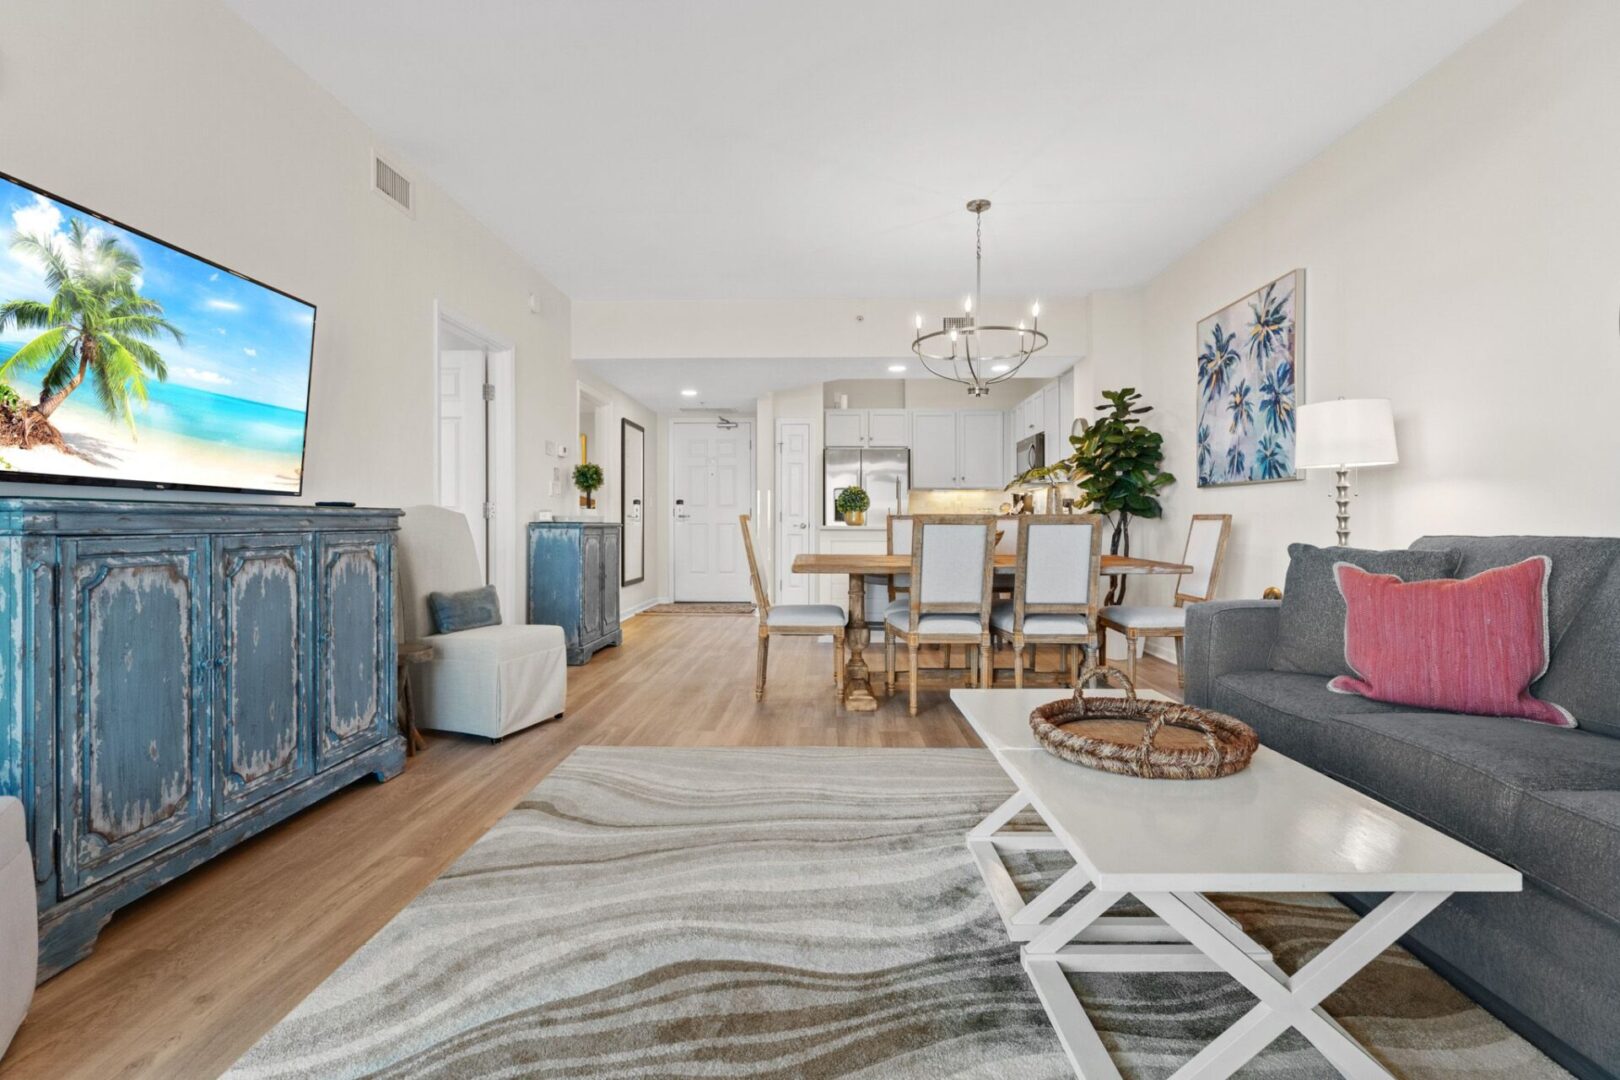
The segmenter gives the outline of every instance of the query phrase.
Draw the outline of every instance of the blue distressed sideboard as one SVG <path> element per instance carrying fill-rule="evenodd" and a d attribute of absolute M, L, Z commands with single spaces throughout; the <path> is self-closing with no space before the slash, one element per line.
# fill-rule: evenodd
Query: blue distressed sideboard
<path fill-rule="evenodd" d="M 585 663 L 601 648 L 621 644 L 619 589 L 621 566 L 621 525 L 617 523 L 553 521 L 528 524 L 528 624 L 559 625 L 565 632 L 568 665 L 577 666 Z"/>
<path fill-rule="evenodd" d="M 364 775 L 385 780 L 402 770 L 405 749 L 396 724 L 392 568 L 398 510 L 20 498 L 0 500 L 0 616 L 7 628 L 0 691 L 0 793 L 18 795 L 25 804 L 38 888 L 42 980 L 85 957 L 114 910 Z"/>

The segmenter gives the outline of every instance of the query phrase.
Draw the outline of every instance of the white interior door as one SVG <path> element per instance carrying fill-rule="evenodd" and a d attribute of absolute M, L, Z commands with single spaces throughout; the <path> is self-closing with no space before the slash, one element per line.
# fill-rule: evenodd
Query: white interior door
<path fill-rule="evenodd" d="M 462 512 L 469 521 L 484 581 L 489 581 L 488 554 L 488 524 L 484 508 L 488 500 L 488 407 L 483 390 L 487 375 L 486 354 L 481 350 L 441 350 L 439 356 L 439 459 L 438 479 L 439 505 Z"/>
<path fill-rule="evenodd" d="M 752 424 L 745 421 L 727 429 L 706 421 L 671 423 L 672 503 L 674 566 L 673 596 L 676 601 L 741 601 L 753 598 L 748 568 L 742 545 L 738 516 L 751 510 L 753 482 Z"/>
<path fill-rule="evenodd" d="M 777 586 L 772 599 L 778 603 L 812 603 L 812 583 L 809 576 L 793 573 L 791 567 L 794 557 L 812 550 L 814 503 L 812 496 L 811 425 L 804 421 L 779 421 L 777 425 L 777 484 L 778 520 L 775 574 Z"/>

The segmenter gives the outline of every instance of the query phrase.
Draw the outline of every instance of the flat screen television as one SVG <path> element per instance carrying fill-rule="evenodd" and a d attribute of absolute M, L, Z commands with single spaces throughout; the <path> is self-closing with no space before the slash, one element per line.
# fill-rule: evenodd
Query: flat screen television
<path fill-rule="evenodd" d="M 301 495 L 316 307 L 304 301 L 0 172 L 0 481 Z"/>

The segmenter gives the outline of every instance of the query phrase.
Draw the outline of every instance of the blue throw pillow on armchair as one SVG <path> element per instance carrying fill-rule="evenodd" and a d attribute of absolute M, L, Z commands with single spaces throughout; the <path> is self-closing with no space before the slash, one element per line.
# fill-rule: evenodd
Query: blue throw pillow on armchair
<path fill-rule="evenodd" d="M 494 587 L 487 585 L 479 588 L 451 593 L 435 592 L 429 594 L 428 603 L 436 634 L 447 634 L 485 626 L 499 625 L 501 621 L 498 596 Z"/>

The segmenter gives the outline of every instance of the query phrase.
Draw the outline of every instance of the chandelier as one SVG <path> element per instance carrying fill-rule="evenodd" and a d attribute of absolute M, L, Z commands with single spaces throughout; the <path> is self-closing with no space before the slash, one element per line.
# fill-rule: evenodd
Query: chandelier
<path fill-rule="evenodd" d="M 916 335 L 910 347 L 930 374 L 966 385 L 969 396 L 980 397 L 988 394 L 991 385 L 1014 376 L 1028 359 L 1048 343 L 1047 335 L 1038 330 L 1039 302 L 1032 304 L 1029 327 L 1021 319 L 1016 326 L 976 323 L 974 311 L 980 306 L 982 282 L 982 215 L 991 205 L 987 199 L 974 199 L 965 205 L 975 216 L 975 285 L 973 293 L 964 300 L 964 315 L 944 317 L 940 330 L 923 333 L 923 315 L 915 316 Z"/>

